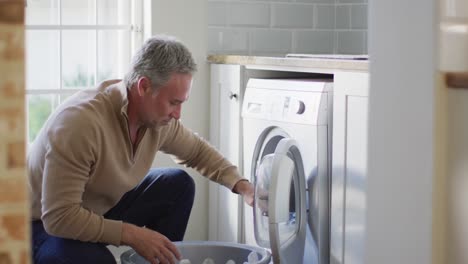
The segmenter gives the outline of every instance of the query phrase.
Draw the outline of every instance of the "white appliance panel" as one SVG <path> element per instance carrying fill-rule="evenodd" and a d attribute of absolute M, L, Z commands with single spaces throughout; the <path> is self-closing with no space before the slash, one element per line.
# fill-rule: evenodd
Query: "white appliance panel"
<path fill-rule="evenodd" d="M 328 152 L 330 135 L 329 121 L 331 113 L 331 86 L 330 82 L 278 80 L 266 80 L 250 79 L 246 90 L 242 112 L 244 133 L 243 138 L 244 175 L 251 178 L 260 160 L 269 150 L 271 142 L 278 144 L 276 137 L 295 140 L 302 161 L 304 179 L 307 187 L 302 190 L 305 194 L 307 211 L 307 226 L 305 230 L 305 248 L 302 263 L 316 264 L 329 263 L 330 185 Z M 244 213 L 244 237 L 247 244 L 257 245 L 255 238 L 253 213 L 251 208 L 246 207 Z M 260 151 L 255 149 L 257 144 L 261 146 Z M 310 82 L 309 89 L 306 82 Z"/>

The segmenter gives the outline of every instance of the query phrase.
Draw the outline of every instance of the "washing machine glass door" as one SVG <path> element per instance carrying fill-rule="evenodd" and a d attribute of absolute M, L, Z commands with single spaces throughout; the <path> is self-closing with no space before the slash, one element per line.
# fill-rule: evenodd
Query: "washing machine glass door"
<path fill-rule="evenodd" d="M 305 197 L 306 186 L 301 156 L 295 140 L 288 138 L 283 138 L 278 143 L 274 152 L 263 157 L 257 169 L 254 182 L 255 186 L 254 215 L 254 224 L 257 242 L 262 247 L 271 247 L 274 263 L 302 263 L 304 253 L 304 249 L 306 229 L 306 195 Z"/>

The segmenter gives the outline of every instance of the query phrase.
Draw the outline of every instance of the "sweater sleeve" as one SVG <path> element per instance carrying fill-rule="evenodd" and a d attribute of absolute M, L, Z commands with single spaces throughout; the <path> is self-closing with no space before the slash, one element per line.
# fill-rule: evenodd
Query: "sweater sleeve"
<path fill-rule="evenodd" d="M 173 120 L 170 125 L 165 128 L 165 138 L 160 149 L 163 151 L 174 156 L 175 161 L 181 164 L 195 169 L 201 174 L 211 180 L 221 184 L 231 190 L 238 181 L 246 179 L 241 176 L 237 168 L 212 146 L 206 141 L 195 133 L 185 127 L 179 121 Z"/>
<path fill-rule="evenodd" d="M 86 241 L 107 243 L 116 245 L 120 245 L 122 221 L 109 220 L 87 209 L 82 206 L 82 198 L 93 167 L 98 156 L 97 150 L 99 143 L 99 135 L 97 126 L 92 124 L 91 119 L 83 115 L 82 110 L 72 108 L 57 115 L 47 135 L 47 144 L 43 176 L 42 195 L 42 214 L 41 218 L 48 233 L 56 236 Z"/>

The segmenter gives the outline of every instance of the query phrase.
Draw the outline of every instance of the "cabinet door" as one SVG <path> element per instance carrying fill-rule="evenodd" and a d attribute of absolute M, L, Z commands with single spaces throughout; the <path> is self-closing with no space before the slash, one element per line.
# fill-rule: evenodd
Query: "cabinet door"
<path fill-rule="evenodd" d="M 225 157 L 235 165 L 240 166 L 240 153 L 241 149 L 240 138 L 240 121 L 241 101 L 240 94 L 242 82 L 241 79 L 241 65 L 212 64 L 211 67 L 211 107 L 210 130 L 210 140 Z M 223 186 L 210 182 L 209 191 L 209 240 L 240 242 L 240 206 L 242 206 L 238 196 Z"/>
<path fill-rule="evenodd" d="M 335 264 L 357 264 L 364 263 L 365 251 L 365 225 L 366 203 L 367 159 L 368 97 L 368 73 L 336 73 L 335 78 L 333 108 L 333 143 L 332 166 L 332 190 L 330 263 Z"/>

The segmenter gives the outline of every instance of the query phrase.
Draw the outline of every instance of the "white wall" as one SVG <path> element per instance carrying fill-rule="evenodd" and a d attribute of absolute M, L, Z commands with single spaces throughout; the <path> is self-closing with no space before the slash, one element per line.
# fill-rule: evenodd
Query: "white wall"
<path fill-rule="evenodd" d="M 405 0 L 379 1 L 369 2 L 369 52 L 371 60 L 370 69 L 369 140 L 367 218 L 368 229 L 366 263 L 431 264 L 432 225 L 433 149 L 435 74 L 435 11 L 436 5 L 435 0 Z"/>
<path fill-rule="evenodd" d="M 288 53 L 314 53 L 367 54 L 367 0 L 268 0 L 256 1 L 234 0 L 208 0 L 208 44 L 210 53 L 223 54 L 282 56 Z"/>
<path fill-rule="evenodd" d="M 209 125 L 209 89 L 208 66 L 206 62 L 207 50 L 207 33 L 206 11 L 207 9 L 206 0 L 153 0 L 151 3 L 151 30 L 152 34 L 166 34 L 175 36 L 183 42 L 191 50 L 198 65 L 198 72 L 195 76 L 192 90 L 189 101 L 184 103 L 182 113 L 182 122 L 203 137 L 208 139 Z M 205 240 L 208 236 L 207 226 L 208 220 L 208 189 L 207 180 L 191 169 L 189 174 L 193 175 L 196 183 L 196 193 L 195 200 L 186 235 L 184 240 Z M 160 166 L 174 166 L 174 162 L 164 155 L 159 154 L 153 165 Z"/>

